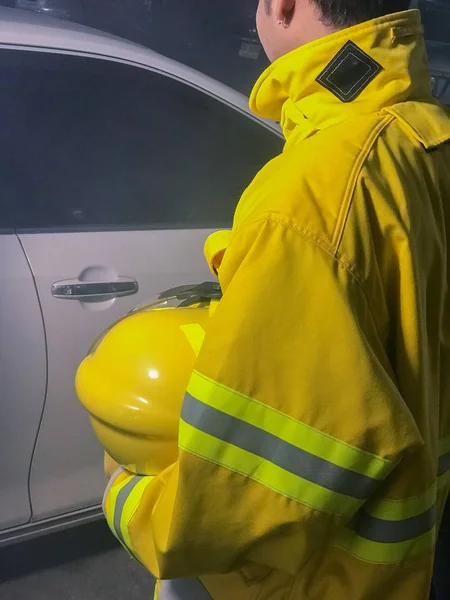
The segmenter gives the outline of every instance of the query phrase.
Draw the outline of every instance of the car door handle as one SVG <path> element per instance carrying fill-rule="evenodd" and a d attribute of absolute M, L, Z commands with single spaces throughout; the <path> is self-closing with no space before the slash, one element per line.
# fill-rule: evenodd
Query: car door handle
<path fill-rule="evenodd" d="M 90 301 L 94 300 L 105 301 L 112 299 L 136 294 L 139 289 L 138 282 L 130 278 L 120 277 L 117 281 L 105 282 L 84 282 L 77 280 L 70 280 L 53 283 L 51 290 L 52 296 L 57 299 L 85 301 Z"/>

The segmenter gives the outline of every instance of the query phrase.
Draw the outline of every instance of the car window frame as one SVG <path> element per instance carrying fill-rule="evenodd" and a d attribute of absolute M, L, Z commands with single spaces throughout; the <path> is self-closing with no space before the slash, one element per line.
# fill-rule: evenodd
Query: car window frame
<path fill-rule="evenodd" d="M 45 47 L 38 45 L 19 45 L 0 42 L 0 50 L 41 53 L 47 53 L 51 55 L 67 56 L 104 61 L 140 69 L 150 73 L 169 78 L 178 83 L 186 86 L 231 109 L 237 111 L 240 115 L 249 119 L 284 142 L 285 139 L 279 123 L 259 117 L 250 111 L 245 105 L 237 104 L 188 79 L 166 70 L 137 61 L 104 54 L 78 50 L 57 49 Z M 0 227 L 1 233 L 15 233 L 19 234 L 40 233 L 76 233 L 80 231 L 79 227 L 70 225 L 62 227 L 56 226 L 44 227 Z M 95 225 L 83 225 L 82 232 L 133 231 L 145 231 L 149 230 L 148 224 L 137 224 L 103 225 L 97 224 Z M 151 229 L 156 231 L 168 229 L 165 224 L 153 223 Z M 182 229 L 200 229 L 194 224 L 183 224 Z M 244 95 L 234 90 L 232 94 L 245 99 Z M 189 67 L 185 67 L 189 71 L 193 71 Z"/>
<path fill-rule="evenodd" d="M 50 47 L 31 45 L 19 45 L 0 42 L 0 50 L 12 50 L 30 52 L 37 52 L 62 55 L 63 56 L 74 56 L 108 61 L 113 63 L 126 65 L 139 68 L 153 73 L 168 77 L 202 93 L 239 112 L 243 115 L 257 123 L 282 139 L 284 138 L 281 128 L 278 123 L 258 116 L 242 105 L 236 104 L 229 100 L 220 96 L 209 89 L 169 71 L 140 62 L 114 56 L 107 54 L 96 53 L 79 50 L 55 49 Z M 232 90 L 236 95 L 245 99 L 245 96 L 239 92 Z M 186 67 L 186 70 L 192 71 L 191 67 Z M 220 85 L 226 87 L 224 83 Z"/>

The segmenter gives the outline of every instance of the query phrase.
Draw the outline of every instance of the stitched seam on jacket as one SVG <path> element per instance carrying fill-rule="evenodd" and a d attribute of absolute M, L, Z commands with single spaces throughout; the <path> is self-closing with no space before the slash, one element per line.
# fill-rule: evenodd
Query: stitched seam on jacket
<path fill-rule="evenodd" d="M 332 240 L 332 244 L 336 256 L 338 254 L 344 235 L 348 219 L 353 204 L 355 193 L 355 189 L 360 176 L 361 172 L 370 153 L 383 130 L 396 118 L 392 115 L 388 114 L 380 121 L 376 123 L 360 152 L 356 160 L 350 175 L 337 221 Z"/>
<path fill-rule="evenodd" d="M 373 320 L 377 334 L 381 340 L 382 338 L 375 315 L 370 302 L 368 294 L 363 284 L 362 279 L 358 277 L 356 267 L 345 255 L 341 254 L 338 256 L 334 251 L 332 246 L 328 241 L 314 233 L 305 227 L 293 222 L 286 216 L 281 213 L 272 213 L 267 213 L 267 216 L 253 223 L 255 225 L 259 222 L 272 222 L 289 228 L 299 234 L 305 239 L 313 243 L 319 248 L 326 253 L 340 266 L 346 270 L 351 277 L 357 284 L 363 293 L 370 314 Z"/>
<path fill-rule="evenodd" d="M 129 538 L 131 539 L 130 531 L 132 523 L 133 520 L 137 513 L 137 512 L 141 505 L 141 503 L 145 495 L 145 493 L 149 484 L 147 484 L 142 493 L 140 501 L 136 503 L 135 507 L 131 514 L 126 526 L 128 533 Z M 136 555 L 135 558 L 137 558 L 140 563 L 141 561 L 136 549 L 134 547 L 130 547 L 132 548 L 129 548 L 130 552 L 131 552 Z M 129 499 L 128 497 L 127 500 Z"/>
<path fill-rule="evenodd" d="M 344 516 L 332 512 L 325 509 L 320 509 L 304 501 L 294 497 L 279 489 L 272 485 L 269 485 L 264 481 L 253 475 L 250 475 L 234 467 L 226 466 L 215 460 L 205 456 L 179 443 L 179 447 L 185 452 L 202 460 L 208 462 L 228 471 L 233 472 L 241 476 L 256 482 L 266 488 L 271 490 L 277 494 L 294 502 L 305 506 L 319 513 L 327 514 L 335 517 L 344 519 Z"/>

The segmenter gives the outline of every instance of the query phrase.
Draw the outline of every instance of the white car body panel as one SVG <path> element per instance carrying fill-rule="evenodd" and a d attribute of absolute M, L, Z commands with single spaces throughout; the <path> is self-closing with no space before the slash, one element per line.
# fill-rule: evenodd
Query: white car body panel
<path fill-rule="evenodd" d="M 0 403 L 0 529 L 9 528 L 29 520 L 31 516 L 28 488 L 28 480 L 32 454 L 44 403 L 46 388 L 46 368 L 47 364 L 44 329 L 37 295 L 30 269 L 18 239 L 14 234 L 0 234 L 0 382 L 1 386 Z"/>
<path fill-rule="evenodd" d="M 100 332 L 135 306 L 176 285 L 199 282 L 212 277 L 203 258 L 203 242 L 212 229 L 124 230 L 114 227 L 96 231 L 62 232 L 31 231 L 18 227 L 18 236 L 0 236 L 0 243 L 14 245 L 15 260 L 21 262 L 25 279 L 14 282 L 7 294 L 0 290 L 0 305 L 13 303 L 16 313 L 2 312 L 8 332 L 0 338 L 0 350 L 3 354 L 11 344 L 14 348 L 8 360 L 0 364 L 8 378 L 5 423 L 18 415 L 8 407 L 15 403 L 23 418 L 24 442 L 17 434 L 15 420 L 10 431 L 0 437 L 0 453 L 12 456 L 9 465 L 0 466 L 0 532 L 0 545 L 39 530 L 34 523 L 42 523 L 41 529 L 54 529 L 56 517 L 67 524 L 96 516 L 104 485 L 102 451 L 91 430 L 87 415 L 76 398 L 73 381 L 77 367 Z M 260 120 L 249 112 L 246 99 L 239 93 L 212 79 L 138 45 L 74 24 L 27 12 L 0 8 L 0 50 L 39 52 L 104 60 L 159 73 L 181 82 L 227 105 L 280 138 L 278 125 Z M 54 298 L 51 292 L 54 282 L 77 279 L 88 271 L 100 281 L 110 281 L 122 276 L 138 280 L 139 290 L 135 295 L 94 303 Z M 27 376 L 14 379 L 14 367 L 22 353 L 26 354 L 24 365 Z M 14 336 L 18 325 L 26 326 L 32 345 L 24 346 L 22 335 Z M 20 270 L 8 258 L 8 265 L 0 267 L 0 282 L 12 275 L 2 269 Z M 10 491 L 5 491 L 3 474 L 11 482 Z M 47 356 L 40 306 L 44 320 L 47 343 Z M 48 355 L 48 381 L 45 375 Z M 48 157 L 49 169 L 53 161 Z M 32 300 L 32 307 L 25 303 Z"/>
<path fill-rule="evenodd" d="M 26 234 L 20 236 L 26 252 L 31 259 L 47 331 L 49 368 L 46 406 L 35 453 L 31 477 L 31 496 L 34 520 L 41 519 L 99 503 L 105 483 L 102 470 L 103 456 L 101 449 L 90 427 L 85 411 L 77 400 L 73 384 L 77 366 L 86 355 L 92 342 L 103 330 L 138 304 L 147 300 L 156 300 L 159 293 L 181 283 L 203 281 L 211 277 L 203 256 L 203 242 L 210 230 L 178 230 L 174 231 L 127 231 L 84 233 Z M 49 291 L 55 281 L 66 279 L 68 274 L 75 279 L 90 266 L 95 267 L 101 279 L 111 280 L 113 274 L 135 277 L 139 283 L 139 292 L 135 295 L 91 304 L 74 300 L 64 300 L 53 298 Z"/>

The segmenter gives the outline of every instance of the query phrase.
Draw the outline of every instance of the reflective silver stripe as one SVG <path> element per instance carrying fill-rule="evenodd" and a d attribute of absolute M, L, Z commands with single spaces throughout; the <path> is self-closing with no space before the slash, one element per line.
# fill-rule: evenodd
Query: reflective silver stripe
<path fill-rule="evenodd" d="M 359 499 L 367 499 L 379 486 L 380 482 L 370 477 L 346 469 L 314 455 L 283 440 L 274 435 L 259 428 L 227 414 L 199 401 L 187 393 L 184 400 L 181 417 L 186 423 L 199 430 L 225 442 L 231 444 L 273 463 L 286 471 L 329 490 Z"/>
<path fill-rule="evenodd" d="M 376 518 L 361 512 L 352 519 L 348 526 L 361 537 L 374 542 L 387 543 L 396 543 L 411 540 L 431 530 L 435 526 L 437 517 L 435 505 L 433 507 L 421 514 L 410 518 L 395 521 Z"/>
<path fill-rule="evenodd" d="M 166 580 L 161 582 L 158 600 L 212 600 L 212 598 L 198 579 L 189 578 L 189 579 Z"/>
<path fill-rule="evenodd" d="M 127 500 L 130 494 L 136 486 L 143 478 L 142 476 L 136 476 L 131 479 L 120 491 L 117 498 L 115 505 L 113 526 L 117 536 L 122 544 L 126 546 L 121 530 L 121 520 L 124 508 Z"/>
<path fill-rule="evenodd" d="M 440 476 L 444 474 L 448 471 L 450 471 L 450 453 L 449 453 L 441 456 L 440 456 L 438 464 L 438 476 Z"/>
<path fill-rule="evenodd" d="M 110 478 L 108 482 L 108 484 L 104 492 L 102 500 L 102 509 L 106 517 L 106 499 L 115 481 L 120 474 L 125 472 L 125 469 L 123 467 L 119 466 L 114 472 Z"/>

